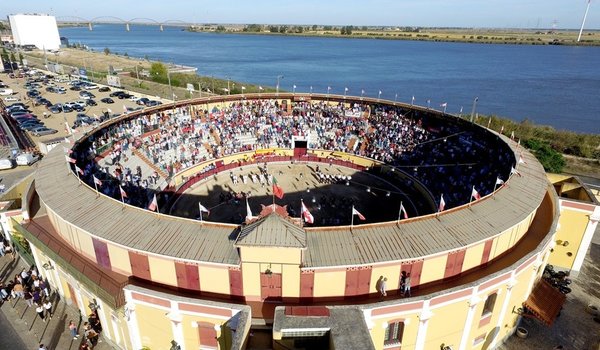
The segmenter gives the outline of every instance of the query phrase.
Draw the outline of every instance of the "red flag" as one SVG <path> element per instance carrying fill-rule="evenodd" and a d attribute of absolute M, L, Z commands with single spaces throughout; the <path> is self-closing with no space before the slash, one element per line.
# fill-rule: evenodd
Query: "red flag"
<path fill-rule="evenodd" d="M 84 173 L 82 169 L 81 169 L 76 165 L 75 164 L 75 169 L 80 175 L 84 175 Z"/>
<path fill-rule="evenodd" d="M 518 163 L 521 164 L 526 164 L 525 160 L 523 159 L 522 155 L 519 155 Z"/>
<path fill-rule="evenodd" d="M 497 176 L 496 185 L 503 185 L 504 183 L 504 181 L 498 177 Z"/>
<path fill-rule="evenodd" d="M 148 210 L 152 211 L 156 211 L 158 207 L 157 198 L 155 193 L 152 201 L 148 207 Z"/>
<path fill-rule="evenodd" d="M 356 215 L 360 218 L 359 219 L 363 221 L 367 219 L 359 212 L 353 207 L 352 208 L 352 215 Z"/>
<path fill-rule="evenodd" d="M 127 194 L 123 189 L 121 186 L 119 186 L 120 192 L 122 198 L 128 198 Z"/>
<path fill-rule="evenodd" d="M 76 160 L 72 158 L 67 155 L 65 155 L 66 161 L 71 163 L 74 164 L 76 163 Z"/>
<path fill-rule="evenodd" d="M 473 199 L 477 200 L 481 199 L 481 197 L 477 190 L 473 187 L 472 190 L 471 198 L 475 198 Z"/>
<path fill-rule="evenodd" d="M 274 194 L 277 198 L 282 199 L 284 195 L 284 192 L 282 188 L 278 184 L 277 178 L 273 177 L 272 189 Z"/>
<path fill-rule="evenodd" d="M 102 181 L 97 178 L 94 175 L 93 178 L 94 183 L 98 185 L 98 186 L 102 186 Z"/>
<path fill-rule="evenodd" d="M 443 196 L 443 195 L 442 193 L 439 206 L 438 211 L 439 212 L 443 211 L 445 208 L 446 203 L 445 202 Z"/>
<path fill-rule="evenodd" d="M 309 212 L 307 208 L 303 202 L 301 202 L 301 210 L 302 216 L 305 222 L 310 224 L 314 223 L 314 219 L 313 215 Z"/>
<path fill-rule="evenodd" d="M 401 203 L 400 210 L 400 211 L 402 214 L 404 219 L 408 219 L 408 216 L 406 211 L 403 205 L 403 203 Z"/>

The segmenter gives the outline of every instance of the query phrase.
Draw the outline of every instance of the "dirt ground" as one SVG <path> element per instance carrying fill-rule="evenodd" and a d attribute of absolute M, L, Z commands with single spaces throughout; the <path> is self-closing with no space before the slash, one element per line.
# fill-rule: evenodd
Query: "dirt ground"
<path fill-rule="evenodd" d="M 364 172 L 360 173 L 348 168 L 319 164 L 320 171 L 326 174 L 352 176 L 348 186 L 344 180 L 337 183 L 319 183 L 315 174 L 317 164 L 309 163 L 292 164 L 288 163 L 271 163 L 267 166 L 269 174 L 273 174 L 284 191 L 284 199 L 273 198 L 272 186 L 253 183 L 250 179 L 246 185 L 240 179 L 238 184 L 233 184 L 229 173 L 225 172 L 196 184 L 183 194 L 172 208 L 172 214 L 197 219 L 199 215 L 198 201 L 211 210 L 210 216 L 202 219 L 221 222 L 238 223 L 243 221 L 246 215 L 246 203 L 242 196 L 235 200 L 235 194 L 250 193 L 248 201 L 254 216 L 259 213 L 262 205 L 271 205 L 274 199 L 277 205 L 288 205 L 288 211 L 292 217 L 300 217 L 301 199 L 315 218 L 315 226 L 347 225 L 351 223 L 351 211 L 352 205 L 367 218 L 363 222 L 356 215 L 353 224 L 358 224 L 382 221 L 392 221 L 398 219 L 400 200 L 410 211 L 411 205 L 410 200 L 402 194 L 402 190 L 378 177 Z M 245 174 L 259 174 L 258 165 L 237 168 L 231 173 L 238 176 Z M 234 197 L 229 200 L 224 197 L 228 193 Z"/>

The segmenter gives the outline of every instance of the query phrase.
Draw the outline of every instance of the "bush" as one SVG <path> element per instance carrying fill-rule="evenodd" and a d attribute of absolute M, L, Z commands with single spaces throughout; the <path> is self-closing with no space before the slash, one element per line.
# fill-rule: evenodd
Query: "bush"
<path fill-rule="evenodd" d="M 551 148 L 549 144 L 542 141 L 538 139 L 529 139 L 524 142 L 525 147 L 531 150 L 532 152 L 544 167 L 545 171 L 552 173 L 560 173 L 565 165 L 565 161 L 562 154 L 558 152 Z"/>

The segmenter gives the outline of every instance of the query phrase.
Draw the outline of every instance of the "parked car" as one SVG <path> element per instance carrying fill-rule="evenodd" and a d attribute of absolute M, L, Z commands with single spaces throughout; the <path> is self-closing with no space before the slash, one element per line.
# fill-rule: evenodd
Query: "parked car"
<path fill-rule="evenodd" d="M 114 100 L 110 98 L 104 98 L 100 100 L 102 101 L 101 102 L 108 104 L 110 104 L 114 103 Z"/>
<path fill-rule="evenodd" d="M 27 131 L 31 131 L 37 129 L 41 127 L 46 127 L 42 124 L 39 123 L 35 124 L 29 124 L 20 127 L 21 129 Z"/>
<path fill-rule="evenodd" d="M 0 95 L 5 96 L 11 95 L 13 94 L 13 90 L 12 89 L 4 88 L 2 89 L 0 89 Z"/>
<path fill-rule="evenodd" d="M 48 109 L 51 113 L 55 114 L 63 112 L 62 111 L 62 107 L 56 106 L 58 105 L 55 105 L 48 107 Z"/>
<path fill-rule="evenodd" d="M 70 88 L 70 90 L 75 91 L 81 91 L 81 87 L 77 85 L 73 86 Z"/>
<path fill-rule="evenodd" d="M 57 130 L 45 127 L 40 127 L 29 131 L 35 136 L 41 136 L 53 134 L 58 132 Z"/>
<path fill-rule="evenodd" d="M 7 158 L 2 158 L 4 159 L 0 159 L 0 170 L 5 170 L 14 168 L 16 166 L 16 162 L 15 164 L 14 160 Z"/>
<path fill-rule="evenodd" d="M 71 106 L 63 105 L 62 110 L 65 113 L 69 113 L 73 111 L 73 108 L 69 107 Z"/>
<path fill-rule="evenodd" d="M 25 153 L 18 155 L 16 158 L 16 164 L 22 166 L 26 165 L 28 166 L 36 162 L 40 159 L 40 157 L 31 153 Z"/>
<path fill-rule="evenodd" d="M 19 98 L 18 98 L 14 96 L 7 96 L 9 97 L 5 97 L 4 100 L 6 102 L 10 102 L 19 101 Z"/>
<path fill-rule="evenodd" d="M 147 102 L 146 105 L 147 106 L 149 107 L 161 105 L 162 103 L 162 102 L 154 100 L 151 100 Z"/>
<path fill-rule="evenodd" d="M 137 103 L 135 104 L 142 105 L 147 105 L 145 104 L 151 100 L 145 97 L 141 97 L 143 98 L 140 98 L 135 101 Z"/>
<path fill-rule="evenodd" d="M 108 87 L 104 86 L 105 87 L 100 87 L 98 91 L 101 92 L 108 92 L 112 90 Z"/>
<path fill-rule="evenodd" d="M 89 106 L 95 106 L 98 104 L 94 101 L 96 100 L 91 99 L 87 99 L 89 100 L 86 100 L 86 104 Z"/>

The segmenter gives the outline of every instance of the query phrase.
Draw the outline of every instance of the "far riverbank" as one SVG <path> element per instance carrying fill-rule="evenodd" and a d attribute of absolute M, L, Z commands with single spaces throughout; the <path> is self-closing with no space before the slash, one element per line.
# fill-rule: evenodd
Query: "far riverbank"
<path fill-rule="evenodd" d="M 432 28 L 386 28 L 380 29 L 349 26 L 342 27 L 320 26 L 316 28 L 308 26 L 254 25 L 201 25 L 187 27 L 189 32 L 211 32 L 232 34 L 315 37 L 394 40 L 449 42 L 481 44 L 539 45 L 599 46 L 600 46 L 600 31 L 585 31 L 581 41 L 577 41 L 579 31 L 571 30 L 496 29 L 488 28 L 446 28 L 442 29 Z"/>

